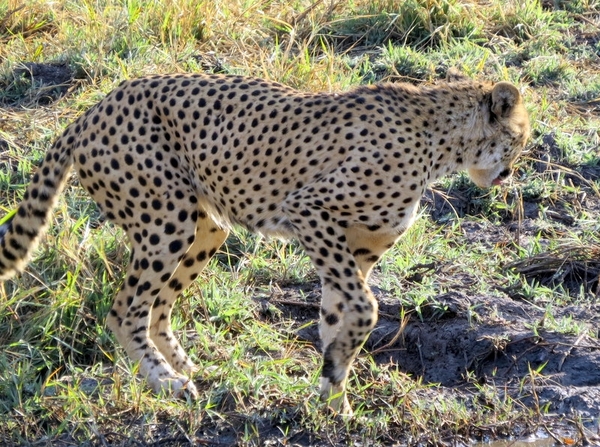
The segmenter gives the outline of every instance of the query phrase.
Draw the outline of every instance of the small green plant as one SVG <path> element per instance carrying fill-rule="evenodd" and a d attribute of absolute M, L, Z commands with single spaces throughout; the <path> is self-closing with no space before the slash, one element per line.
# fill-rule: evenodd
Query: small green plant
<path fill-rule="evenodd" d="M 326 26 L 326 30 L 331 38 L 347 47 L 360 44 L 369 46 L 380 45 L 386 45 L 390 43 L 408 45 L 420 49 L 427 47 L 436 47 L 449 41 L 453 38 L 478 38 L 481 34 L 481 24 L 466 4 L 453 0 L 411 0 L 399 3 L 387 0 L 378 0 L 374 2 L 356 2 L 352 11 L 352 15 L 345 16 L 341 15 Z"/>
<path fill-rule="evenodd" d="M 553 84 L 562 84 L 571 82 L 577 78 L 577 72 L 569 62 L 556 55 L 542 56 L 531 59 L 525 64 L 525 73 L 530 78 L 533 85 L 540 86 L 545 86 Z"/>
<path fill-rule="evenodd" d="M 384 65 L 390 67 L 393 74 L 398 75 L 402 78 L 413 82 L 416 80 L 432 80 L 435 73 L 435 69 L 433 65 L 426 55 L 416 51 L 410 47 L 404 46 L 392 46 L 391 42 L 384 50 L 382 54 L 382 61 Z"/>

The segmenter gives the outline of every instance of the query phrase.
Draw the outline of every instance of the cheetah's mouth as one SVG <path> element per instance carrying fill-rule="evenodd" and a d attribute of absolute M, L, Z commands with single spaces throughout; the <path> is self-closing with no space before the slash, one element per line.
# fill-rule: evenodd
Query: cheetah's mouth
<path fill-rule="evenodd" d="M 510 169 L 504 169 L 499 175 L 499 176 L 492 181 L 492 185 L 500 185 L 509 177 L 511 173 Z"/>

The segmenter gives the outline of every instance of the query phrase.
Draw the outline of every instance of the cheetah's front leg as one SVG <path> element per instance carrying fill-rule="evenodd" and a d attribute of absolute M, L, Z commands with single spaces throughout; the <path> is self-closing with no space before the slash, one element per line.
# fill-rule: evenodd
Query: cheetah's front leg
<path fill-rule="evenodd" d="M 323 291 L 320 329 L 323 347 L 323 366 L 321 376 L 321 396 L 337 412 L 348 415 L 352 413 L 346 394 L 345 388 L 350 366 L 375 324 L 377 317 L 377 303 L 366 283 L 361 267 L 348 245 L 346 230 L 329 211 L 309 203 L 303 203 L 291 196 L 289 206 L 286 210 L 297 231 L 297 235 L 317 269 L 321 278 Z"/>
<path fill-rule="evenodd" d="M 347 291 L 340 291 L 338 282 L 334 282 L 331 277 L 325 276 L 322 280 L 322 294 L 321 315 L 319 328 L 322 342 L 323 362 L 320 384 L 321 388 L 320 393 L 321 399 L 327 402 L 332 409 L 338 413 L 349 416 L 353 414 L 346 392 L 346 384 L 349 372 L 353 361 L 369 334 L 377 319 L 377 303 L 370 291 L 366 289 L 351 299 Z"/>
<path fill-rule="evenodd" d="M 399 236 L 398 232 L 373 232 L 360 225 L 356 225 L 345 229 L 346 243 L 351 254 L 358 266 L 357 279 L 357 288 L 359 283 L 363 284 L 364 292 L 368 302 L 372 303 L 373 309 L 367 310 L 367 314 L 371 313 L 372 324 L 375 325 L 377 314 L 377 302 L 373 297 L 366 283 L 373 266 L 388 249 L 392 246 Z M 346 314 L 353 311 L 348 308 L 346 296 L 333 286 L 331 281 L 324 281 L 322 287 L 322 299 L 320 325 L 320 333 L 323 346 L 323 352 L 326 352 L 329 346 L 334 343 L 340 331 L 344 327 L 343 322 Z M 344 384 L 336 386 L 324 373 L 321 379 L 321 392 L 322 398 L 327 400 L 334 396 L 330 403 L 332 407 L 344 414 L 352 414 L 351 409 L 344 391 Z"/>

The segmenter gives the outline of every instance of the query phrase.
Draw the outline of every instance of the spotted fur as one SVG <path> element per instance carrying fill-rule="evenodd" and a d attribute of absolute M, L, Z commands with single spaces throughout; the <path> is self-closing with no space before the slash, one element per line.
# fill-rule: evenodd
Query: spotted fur
<path fill-rule="evenodd" d="M 126 81 L 68 127 L 51 147 L 28 188 L 15 216 L 0 228 L 0 275 L 4 280 L 23 268 L 43 231 L 72 165 L 82 184 L 110 219 L 125 230 L 133 250 L 125 281 L 106 320 L 109 327 L 154 390 L 196 396 L 195 386 L 188 378 L 196 369 L 171 331 L 170 318 L 175 299 L 194 280 L 225 239 L 232 224 L 271 236 L 298 238 L 322 279 L 321 331 L 323 351 L 321 394 L 337 412 L 350 413 L 344 387 L 352 361 L 377 321 L 377 304 L 367 284 L 372 266 L 413 222 L 420 198 L 428 184 L 451 172 L 466 168 L 477 185 L 487 187 L 507 177 L 529 134 L 529 121 L 518 90 L 511 83 L 480 83 L 468 81 L 421 87 L 399 84 L 364 85 L 346 93 L 303 93 L 270 81 L 237 76 L 173 75 Z"/>

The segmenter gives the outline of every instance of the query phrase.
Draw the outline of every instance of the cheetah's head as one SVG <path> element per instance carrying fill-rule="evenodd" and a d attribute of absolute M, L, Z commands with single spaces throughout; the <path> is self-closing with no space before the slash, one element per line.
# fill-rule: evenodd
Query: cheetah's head
<path fill-rule="evenodd" d="M 530 129 L 529 118 L 518 89 L 509 82 L 499 82 L 493 86 L 483 110 L 483 125 L 485 126 L 483 142 L 474 159 L 467 169 L 470 177 L 477 186 L 484 188 L 499 184 L 512 174 L 513 164 L 523 149 L 530 135 Z"/>

